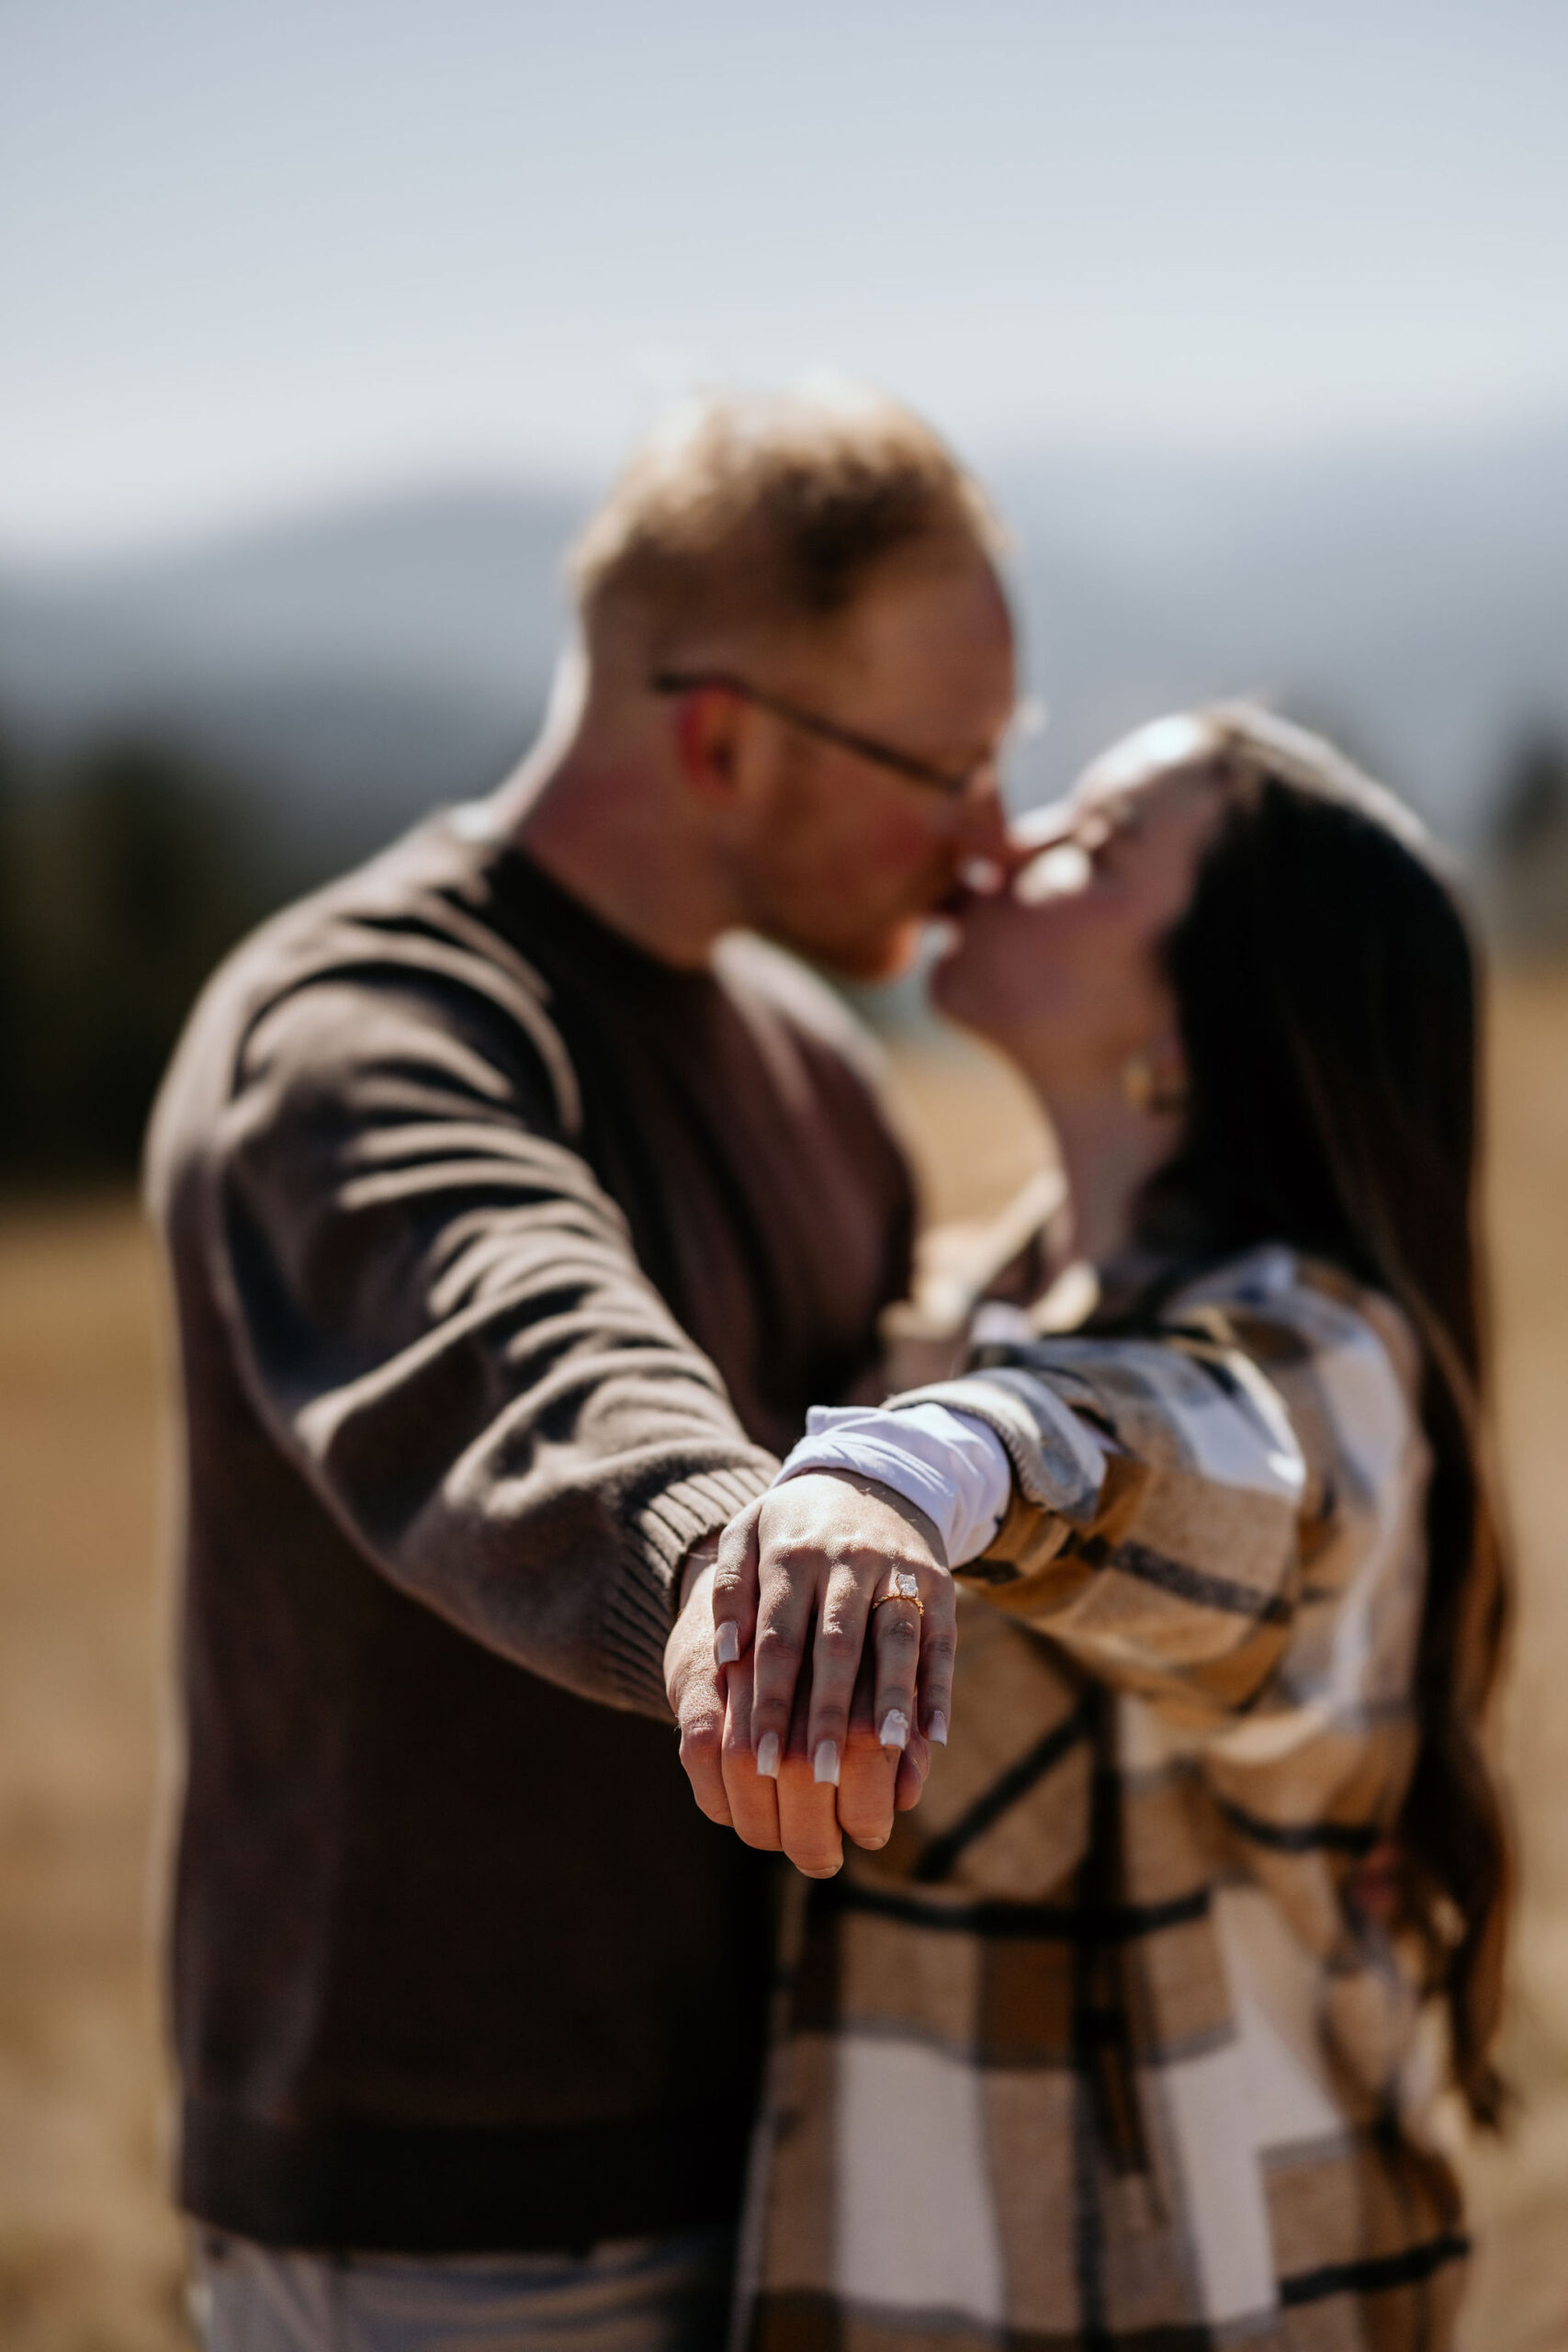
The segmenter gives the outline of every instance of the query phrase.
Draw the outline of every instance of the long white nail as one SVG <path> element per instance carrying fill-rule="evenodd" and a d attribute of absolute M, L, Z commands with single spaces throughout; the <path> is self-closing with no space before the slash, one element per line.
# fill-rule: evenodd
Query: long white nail
<path fill-rule="evenodd" d="M 838 1785 L 840 1779 L 840 1760 L 836 1742 L 825 1738 L 818 1743 L 814 1754 L 813 1766 L 815 1783 Z"/>
<path fill-rule="evenodd" d="M 715 1637 L 715 1663 L 721 1667 L 738 1661 L 739 1654 L 739 1629 L 734 1621 L 726 1621 L 717 1626 Z"/>
<path fill-rule="evenodd" d="M 910 1728 L 908 1716 L 900 1710 L 889 1710 L 883 1722 L 879 1736 L 880 1744 L 884 1748 L 904 1749 L 908 1740 Z"/>
<path fill-rule="evenodd" d="M 759 1775 L 777 1780 L 780 1768 L 780 1738 L 777 1733 L 769 1731 L 762 1736 L 758 1744 L 756 1754 L 756 1769 Z"/>
<path fill-rule="evenodd" d="M 931 1715 L 927 1730 L 927 1736 L 931 1745 L 944 1747 L 948 1744 L 948 1727 L 946 1716 L 939 1710 Z"/>

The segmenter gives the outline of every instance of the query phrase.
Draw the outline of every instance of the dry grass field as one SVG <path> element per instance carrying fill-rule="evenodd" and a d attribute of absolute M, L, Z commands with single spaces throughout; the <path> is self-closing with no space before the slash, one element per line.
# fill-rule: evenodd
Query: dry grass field
<path fill-rule="evenodd" d="M 153 1270 L 132 1208 L 117 1204 L 12 1213 L 0 1220 L 0 2344 L 6 2352 L 173 2352 L 181 2346 L 180 2236 L 163 2193 L 159 2131 L 163 2087 L 150 1924 L 159 1684 L 166 1639 L 155 1560 L 159 1451 Z M 1568 1523 L 1558 1485 L 1568 1452 L 1568 974 L 1514 977 L 1500 992 L 1496 1027 L 1493 1222 L 1500 1295 L 1502 1438 L 1523 1574 L 1505 1737 L 1519 1827 L 1524 1875 L 1510 2056 L 1525 2103 L 1506 2147 L 1467 2154 L 1483 2248 L 1467 2327 L 1468 2352 L 1555 2352 L 1568 2342 Z M 983 1216 L 1029 1170 L 1039 1136 L 1000 1075 L 966 1057 L 903 1055 L 897 1081 L 938 1217 Z"/>

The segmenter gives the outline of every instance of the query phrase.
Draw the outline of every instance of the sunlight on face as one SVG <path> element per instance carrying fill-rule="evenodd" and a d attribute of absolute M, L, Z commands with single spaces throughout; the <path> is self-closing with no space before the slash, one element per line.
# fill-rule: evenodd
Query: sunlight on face
<path fill-rule="evenodd" d="M 1218 819 L 1220 790 L 1205 762 L 1210 740 L 1200 721 L 1173 718 L 1140 730 L 1089 768 L 1067 800 L 1035 815 L 1026 831 L 1041 845 L 1004 896 L 967 909 L 954 947 L 934 976 L 933 997 L 941 1009 L 1010 1053 L 1045 1094 L 1091 1091 L 1112 1085 L 1129 1055 L 1147 1051 L 1174 1029 L 1174 1005 L 1163 967 L 1162 944 L 1189 901 L 1201 852 Z"/>
<path fill-rule="evenodd" d="M 1087 769 L 1073 797 L 1090 800 L 1138 786 L 1162 774 L 1201 765 L 1210 746 L 1211 733 L 1201 720 L 1185 713 L 1153 720 L 1111 748 Z"/>
<path fill-rule="evenodd" d="M 1017 876 L 1012 891 L 1021 904 L 1031 906 L 1085 888 L 1092 877 L 1092 863 L 1089 851 L 1076 840 L 1068 838 L 1043 850 Z"/>
<path fill-rule="evenodd" d="M 1209 746 L 1209 737 L 1200 719 L 1181 714 L 1154 721 L 1115 745 L 1086 770 L 1067 799 L 1028 813 L 1014 828 L 1014 841 L 1026 846 L 1033 840 L 1043 843 L 1038 854 L 1016 876 L 1012 891 L 1027 906 L 1081 890 L 1091 882 L 1093 851 L 1106 839 L 1129 796 L 1163 775 L 1201 766 Z"/>

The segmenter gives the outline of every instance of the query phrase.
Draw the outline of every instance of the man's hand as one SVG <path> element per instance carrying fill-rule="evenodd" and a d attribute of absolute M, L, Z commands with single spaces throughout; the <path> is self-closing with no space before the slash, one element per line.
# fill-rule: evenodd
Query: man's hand
<path fill-rule="evenodd" d="M 692 1782 L 698 1807 L 711 1819 L 728 1826 L 732 1823 L 720 1761 L 725 1723 L 724 1671 L 716 1663 L 712 1600 L 719 1539 L 716 1536 L 694 1547 L 682 1566 L 681 1607 L 664 1653 L 665 1690 L 681 1731 L 681 1758 Z"/>

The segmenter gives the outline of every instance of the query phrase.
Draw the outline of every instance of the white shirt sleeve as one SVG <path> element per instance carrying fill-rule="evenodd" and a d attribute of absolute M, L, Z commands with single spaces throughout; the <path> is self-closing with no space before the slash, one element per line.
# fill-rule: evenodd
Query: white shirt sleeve
<path fill-rule="evenodd" d="M 1011 1464 L 1000 1439 L 987 1424 L 974 1416 L 930 1402 L 897 1408 L 812 1408 L 807 1419 L 807 1434 L 793 1450 L 775 1478 L 775 1485 L 809 1471 L 844 1470 L 881 1483 L 920 1510 L 938 1528 L 950 1566 L 981 1556 L 1007 1511 L 1012 1487 Z"/>

